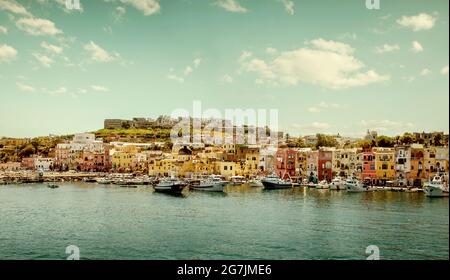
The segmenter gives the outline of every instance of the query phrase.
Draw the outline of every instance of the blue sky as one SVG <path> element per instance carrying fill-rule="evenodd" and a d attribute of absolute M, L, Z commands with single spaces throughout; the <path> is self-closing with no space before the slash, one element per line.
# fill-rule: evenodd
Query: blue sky
<path fill-rule="evenodd" d="M 155 117 L 161 114 L 169 114 L 178 107 L 192 110 L 192 100 L 200 100 L 204 109 L 251 108 L 279 109 L 279 126 L 293 135 L 302 135 L 314 133 L 337 133 L 350 136 L 361 136 L 369 129 L 377 130 L 380 134 L 393 135 L 407 131 L 449 131 L 448 47 L 448 1 L 382 0 L 380 10 L 368 10 L 363 0 L 328 1 L 284 0 L 80 0 L 82 10 L 67 10 L 64 0 L 0 0 L 0 136 L 16 136 L 21 137 L 89 131 L 101 128 L 105 118 Z"/>

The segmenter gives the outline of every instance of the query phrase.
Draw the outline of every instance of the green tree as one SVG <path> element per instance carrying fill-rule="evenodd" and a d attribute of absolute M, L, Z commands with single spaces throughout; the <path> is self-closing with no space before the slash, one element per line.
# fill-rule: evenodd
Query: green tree
<path fill-rule="evenodd" d="M 33 144 L 29 144 L 24 147 L 24 148 L 20 150 L 19 155 L 21 157 L 28 157 L 36 153 L 36 149 Z"/>
<path fill-rule="evenodd" d="M 338 143 L 336 139 L 332 136 L 321 134 L 316 134 L 317 139 L 316 148 L 323 147 L 337 147 L 338 145 Z"/>
<path fill-rule="evenodd" d="M 387 136 L 378 136 L 375 141 L 376 141 L 377 148 L 378 147 L 394 147 L 395 143 L 395 139 Z"/>

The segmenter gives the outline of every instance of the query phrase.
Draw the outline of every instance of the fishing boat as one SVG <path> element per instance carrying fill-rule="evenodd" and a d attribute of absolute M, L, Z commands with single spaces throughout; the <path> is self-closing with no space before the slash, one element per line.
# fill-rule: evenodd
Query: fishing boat
<path fill-rule="evenodd" d="M 345 185 L 347 192 L 362 192 L 366 191 L 366 189 L 365 185 L 355 178 L 350 178 L 346 180 Z"/>
<path fill-rule="evenodd" d="M 282 180 L 282 179 L 275 175 L 270 175 L 266 177 L 261 181 L 264 187 L 264 189 L 270 190 L 273 189 L 281 189 L 292 188 L 292 183 L 287 181 Z"/>
<path fill-rule="evenodd" d="M 330 184 L 330 190 L 345 190 L 345 182 L 339 177 L 335 177 Z"/>
<path fill-rule="evenodd" d="M 174 178 L 169 178 L 171 179 L 165 179 L 161 181 L 156 185 L 154 186 L 154 190 L 157 192 L 168 193 L 177 194 L 181 194 L 181 193 L 186 186 L 187 184 L 184 182 L 178 179 Z"/>
<path fill-rule="evenodd" d="M 238 186 L 243 184 L 246 183 L 245 178 L 242 176 L 232 176 L 231 175 L 230 182 L 229 184 L 234 186 Z"/>
<path fill-rule="evenodd" d="M 197 185 L 193 185 L 192 184 L 191 189 L 199 191 L 214 192 L 223 192 L 225 187 L 228 183 L 227 181 L 223 180 L 221 176 L 217 175 L 211 175 L 210 177 L 205 180 L 199 181 L 201 182 Z"/>
<path fill-rule="evenodd" d="M 443 176 L 435 175 L 432 180 L 424 184 L 424 186 L 423 190 L 426 196 L 429 197 L 448 197 L 449 193 L 448 183 L 444 180 Z"/>
<path fill-rule="evenodd" d="M 329 185 L 327 181 L 325 180 L 320 181 L 316 186 L 316 189 L 329 189 Z"/>

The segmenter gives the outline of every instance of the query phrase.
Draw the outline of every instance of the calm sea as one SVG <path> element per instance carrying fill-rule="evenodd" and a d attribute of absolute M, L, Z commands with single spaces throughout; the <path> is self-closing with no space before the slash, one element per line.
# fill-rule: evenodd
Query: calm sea
<path fill-rule="evenodd" d="M 366 246 L 378 245 L 381 259 L 449 259 L 449 198 L 428 198 L 420 193 L 379 192 L 367 193 L 354 193 L 298 188 L 290 190 L 267 191 L 246 186 L 228 187 L 226 194 L 187 192 L 186 197 L 176 197 L 153 192 L 151 187 L 126 188 L 83 183 L 63 183 L 59 189 L 50 189 L 41 184 L 0 186 L 0 259 L 67 259 L 66 250 L 67 245 L 75 245 L 80 249 L 80 259 L 366 259 Z"/>

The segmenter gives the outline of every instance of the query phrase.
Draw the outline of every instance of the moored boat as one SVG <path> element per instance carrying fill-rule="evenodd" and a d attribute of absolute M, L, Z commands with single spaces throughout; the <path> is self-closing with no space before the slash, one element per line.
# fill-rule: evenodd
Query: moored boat
<path fill-rule="evenodd" d="M 448 197 L 449 193 L 448 183 L 445 182 L 443 176 L 436 175 L 432 180 L 424 184 L 424 186 L 423 190 L 426 196 L 429 197 Z"/>
<path fill-rule="evenodd" d="M 261 181 L 265 189 L 271 190 L 272 189 L 283 189 L 292 188 L 292 183 L 287 181 L 282 180 L 282 179 L 275 175 L 270 175 L 266 177 Z"/>
<path fill-rule="evenodd" d="M 181 193 L 186 186 L 187 184 L 184 182 L 175 178 L 169 178 L 171 179 L 166 179 L 161 181 L 156 185 L 154 186 L 154 190 L 157 192 L 168 193 L 177 194 L 181 194 Z"/>
<path fill-rule="evenodd" d="M 229 185 L 238 186 L 243 184 L 246 183 L 245 178 L 242 176 L 231 176 Z"/>
<path fill-rule="evenodd" d="M 225 187 L 228 183 L 227 181 L 223 180 L 221 176 L 217 175 L 211 175 L 211 177 L 210 177 L 205 180 L 200 181 L 199 185 L 195 185 L 191 186 L 191 189 L 199 191 L 214 192 L 223 192 Z"/>
<path fill-rule="evenodd" d="M 366 188 L 363 183 L 362 183 L 358 180 L 355 178 L 350 178 L 346 180 L 345 185 L 347 192 L 365 192 L 366 190 Z"/>
<path fill-rule="evenodd" d="M 345 190 L 344 180 L 343 180 L 339 177 L 335 177 L 330 184 L 330 190 Z"/>
<path fill-rule="evenodd" d="M 327 181 L 325 180 L 320 181 L 316 186 L 316 189 L 329 189 L 329 185 Z"/>
<path fill-rule="evenodd" d="M 261 179 L 255 179 L 257 178 L 253 179 L 252 179 L 248 181 L 249 186 L 252 187 L 263 187 L 263 184 Z"/>
<path fill-rule="evenodd" d="M 48 184 L 47 187 L 53 189 L 59 188 L 59 186 L 54 184 Z"/>

